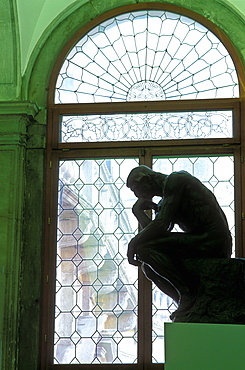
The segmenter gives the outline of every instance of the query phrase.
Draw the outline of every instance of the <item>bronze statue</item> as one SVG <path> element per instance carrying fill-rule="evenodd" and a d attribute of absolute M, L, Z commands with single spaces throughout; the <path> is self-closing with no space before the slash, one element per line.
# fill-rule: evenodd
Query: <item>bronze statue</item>
<path fill-rule="evenodd" d="M 127 255 L 129 263 L 141 267 L 147 277 L 151 280 L 164 292 L 175 300 L 181 308 L 185 310 L 193 304 L 198 283 L 191 273 L 184 268 L 182 263 L 183 259 L 201 258 L 226 259 L 231 257 L 232 240 L 226 217 L 212 192 L 197 179 L 186 171 L 174 172 L 168 175 L 156 172 L 145 166 L 139 166 L 131 171 L 127 180 L 127 185 L 134 193 L 138 199 L 132 210 L 143 229 L 129 242 Z M 155 217 L 152 221 L 146 213 L 147 209 L 155 211 Z M 162 198 L 158 205 L 151 200 L 155 195 Z M 172 232 L 174 225 L 178 225 L 183 232 Z"/>

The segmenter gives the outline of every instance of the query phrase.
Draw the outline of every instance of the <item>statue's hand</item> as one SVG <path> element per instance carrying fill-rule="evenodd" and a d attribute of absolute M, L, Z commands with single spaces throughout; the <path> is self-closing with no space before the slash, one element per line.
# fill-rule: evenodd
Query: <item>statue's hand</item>
<path fill-rule="evenodd" d="M 141 264 L 141 263 L 138 259 L 138 257 L 136 251 L 137 251 L 136 244 L 134 242 L 134 237 L 130 242 L 128 246 L 127 256 L 128 258 L 128 262 L 133 265 L 136 266 L 140 266 Z"/>
<path fill-rule="evenodd" d="M 133 213 L 136 214 L 139 212 L 154 209 L 156 212 L 158 209 L 158 208 L 157 204 L 153 202 L 149 199 L 139 198 L 134 205 L 132 211 L 133 209 Z"/>

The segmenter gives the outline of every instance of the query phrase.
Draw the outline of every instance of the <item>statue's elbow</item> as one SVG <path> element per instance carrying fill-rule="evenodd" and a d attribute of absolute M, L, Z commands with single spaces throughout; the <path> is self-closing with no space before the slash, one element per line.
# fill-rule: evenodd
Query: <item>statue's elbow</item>
<path fill-rule="evenodd" d="M 157 232 L 161 232 L 162 233 L 166 231 L 167 231 L 168 227 L 168 225 L 164 225 L 166 224 L 159 218 L 159 219 L 154 220 L 155 231 Z"/>

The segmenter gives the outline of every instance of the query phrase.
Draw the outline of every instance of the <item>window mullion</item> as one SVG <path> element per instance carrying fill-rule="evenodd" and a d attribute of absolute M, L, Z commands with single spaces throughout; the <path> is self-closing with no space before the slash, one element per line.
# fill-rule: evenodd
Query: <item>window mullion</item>
<path fill-rule="evenodd" d="M 140 309 L 139 316 L 139 331 L 141 330 L 142 335 L 139 338 L 139 358 L 143 357 L 144 365 L 144 370 L 150 370 L 152 367 L 152 282 L 146 278 L 141 269 L 139 272 L 139 305 Z M 145 165 L 151 168 L 152 166 L 152 153 L 151 149 L 147 148 L 142 148 L 140 151 L 140 164 Z"/>
<path fill-rule="evenodd" d="M 141 269 L 139 269 L 139 286 L 138 309 L 138 331 L 139 329 L 138 338 L 138 361 L 140 365 L 144 366 L 144 370 L 149 370 L 151 366 L 152 360 L 152 299 L 152 284 L 144 275 Z"/>
<path fill-rule="evenodd" d="M 241 182 L 242 177 L 244 177 L 243 169 L 244 165 L 244 160 L 242 154 L 242 147 L 237 147 L 234 151 L 234 183 L 235 217 L 235 224 L 236 246 L 236 257 L 241 257 L 244 255 L 243 250 L 243 234 L 242 230 L 244 229 L 244 211 L 243 198 L 242 194 L 243 194 L 242 184 L 244 184 L 244 181 Z"/>
<path fill-rule="evenodd" d="M 196 111 L 203 111 L 205 106 L 205 110 L 211 110 L 234 109 L 240 101 L 238 98 L 229 98 L 227 99 L 218 99 L 212 100 L 208 99 L 194 100 L 179 100 L 143 101 L 127 102 L 129 101 L 121 102 L 110 102 L 110 113 L 124 113 L 147 112 L 167 112 Z M 74 115 L 79 114 L 83 115 L 96 114 L 108 114 L 108 103 L 81 103 L 79 104 L 57 104 L 49 107 L 57 113 L 55 114 L 68 115 L 72 114 Z"/>

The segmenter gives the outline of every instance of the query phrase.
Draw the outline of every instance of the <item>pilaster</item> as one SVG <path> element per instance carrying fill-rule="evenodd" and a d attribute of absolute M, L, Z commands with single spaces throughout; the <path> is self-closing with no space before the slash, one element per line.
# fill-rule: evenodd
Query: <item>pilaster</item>
<path fill-rule="evenodd" d="M 27 102 L 14 102 L 10 103 L 0 103 L 0 192 L 1 196 L 0 217 L 1 252 L 0 257 L 0 276 L 2 307 L 0 314 L 0 354 L 2 351 L 2 364 L 0 363 L 1 370 L 12 370 L 18 367 L 19 335 L 20 328 L 19 321 L 21 313 L 20 299 L 22 280 L 23 229 L 23 221 L 25 218 L 25 205 L 26 187 L 28 183 L 27 173 L 29 150 L 38 149 L 42 158 L 41 162 L 43 167 L 43 155 L 45 143 L 45 126 L 36 123 L 34 117 L 38 110 L 37 105 Z M 32 127 L 37 126 L 36 130 Z M 35 149 L 35 141 L 37 144 Z"/>

